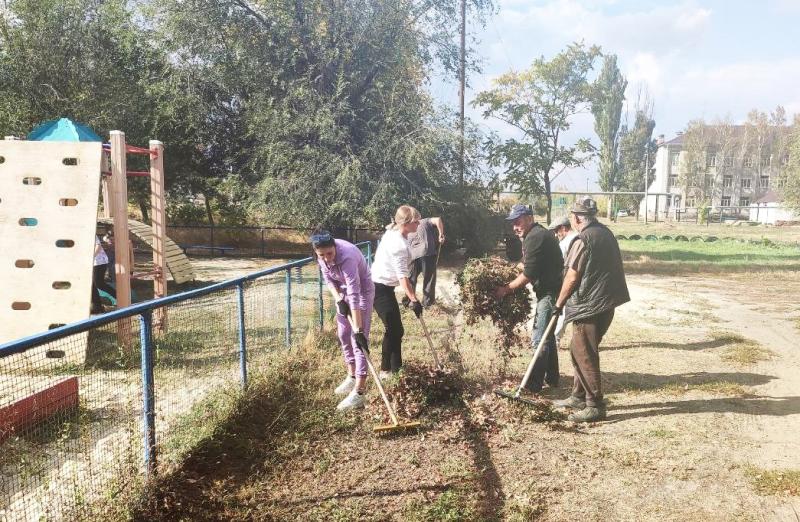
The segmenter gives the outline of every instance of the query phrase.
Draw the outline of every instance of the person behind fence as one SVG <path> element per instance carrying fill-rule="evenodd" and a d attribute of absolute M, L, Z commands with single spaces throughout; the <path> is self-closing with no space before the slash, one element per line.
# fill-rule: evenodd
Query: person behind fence
<path fill-rule="evenodd" d="M 374 288 L 369 267 L 360 249 L 348 241 L 334 238 L 328 230 L 315 230 L 312 234 L 310 240 L 324 279 L 336 303 L 337 332 L 347 369 L 347 376 L 335 390 L 335 394 L 345 396 L 337 406 L 337 410 L 342 411 L 364 407 L 364 395 L 368 370 L 364 352 L 368 350 L 368 343 L 374 296 Z M 353 320 L 356 329 L 352 328 L 349 317 Z"/>
<path fill-rule="evenodd" d="M 549 228 L 556 236 L 559 241 L 559 247 L 563 257 L 566 261 L 569 249 L 573 241 L 578 237 L 578 233 L 572 229 L 569 217 L 567 216 L 554 220 L 551 224 Z M 555 331 L 556 342 L 559 346 L 564 331 L 565 323 L 563 314 L 559 315 Z M 564 272 L 567 272 L 565 267 Z"/>
<path fill-rule="evenodd" d="M 515 290 L 532 283 L 536 298 L 535 315 L 532 336 L 534 350 L 542 338 L 555 308 L 555 300 L 561 285 L 563 260 L 555 236 L 535 221 L 532 210 L 529 206 L 518 204 L 513 206 L 506 220 L 511 221 L 514 232 L 522 239 L 523 261 L 523 269 L 514 280 L 495 289 L 496 299 L 502 299 Z M 545 382 L 551 387 L 557 387 L 559 379 L 558 357 L 554 333 L 550 331 L 542 351 L 535 364 L 526 388 L 533 393 L 539 393 Z"/>
<path fill-rule="evenodd" d="M 98 289 L 102 290 L 112 297 L 116 298 L 115 289 L 107 284 L 105 280 L 105 275 L 109 265 L 109 259 L 100 242 L 99 238 L 95 235 L 95 241 L 94 262 L 91 295 L 91 313 L 96 314 L 104 312 L 100 295 Z"/>
<path fill-rule="evenodd" d="M 574 410 L 568 419 L 574 422 L 589 422 L 606 419 L 606 408 L 603 399 L 599 361 L 599 345 L 612 322 L 615 308 L 630 300 L 619 246 L 613 232 L 596 220 L 597 206 L 593 198 L 585 197 L 574 204 L 570 216 L 572 228 L 579 232 L 579 237 L 572 242 L 565 264 L 567 269 L 556 305 L 556 313 L 564 312 L 565 322 L 573 322 L 573 333 L 570 348 L 574 373 L 573 389 L 570 397 L 553 403 L 554 407 Z"/>
<path fill-rule="evenodd" d="M 423 273 L 423 282 L 422 291 L 423 295 L 422 304 L 426 308 L 435 303 L 435 297 L 436 275 L 439 250 L 445 241 L 444 224 L 442 217 L 434 217 L 421 219 L 416 233 L 409 236 L 409 240 L 412 256 L 412 262 L 409 280 L 412 287 L 416 292 L 416 285 L 419 274 Z M 404 306 L 408 306 L 409 300 L 406 295 L 402 300 Z"/>
<path fill-rule="evenodd" d="M 409 301 L 409 307 L 418 318 L 422 315 L 423 309 L 409 280 L 410 272 L 411 254 L 408 236 L 417 230 L 421 216 L 415 208 L 403 204 L 396 211 L 393 222 L 389 225 L 378 246 L 372 267 L 372 272 L 375 289 L 374 309 L 385 326 L 385 331 L 382 342 L 381 378 L 386 378 L 400 370 L 402 366 L 401 348 L 404 331 L 400 310 L 395 293 L 396 286 L 401 287 Z"/>

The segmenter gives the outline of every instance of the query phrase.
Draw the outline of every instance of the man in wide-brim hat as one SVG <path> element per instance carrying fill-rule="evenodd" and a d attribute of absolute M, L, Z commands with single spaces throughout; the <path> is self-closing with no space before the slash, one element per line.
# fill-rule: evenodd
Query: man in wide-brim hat
<path fill-rule="evenodd" d="M 576 202 L 570 211 L 570 221 L 573 229 L 580 234 L 572 243 L 566 259 L 564 279 L 556 304 L 556 313 L 564 313 L 565 322 L 573 322 L 573 334 L 570 349 L 574 372 L 574 380 L 571 396 L 564 400 L 554 402 L 554 406 L 573 410 L 568 419 L 575 422 L 590 422 L 606 419 L 606 410 L 602 392 L 599 362 L 599 346 L 613 319 L 615 308 L 630 300 L 618 243 L 613 233 L 596 219 L 597 207 L 593 198 L 585 197 Z"/>

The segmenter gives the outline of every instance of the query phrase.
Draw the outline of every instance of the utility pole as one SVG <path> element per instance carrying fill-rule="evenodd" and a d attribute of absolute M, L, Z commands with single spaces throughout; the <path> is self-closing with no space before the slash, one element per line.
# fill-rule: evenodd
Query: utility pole
<path fill-rule="evenodd" d="M 649 168 L 649 148 L 646 152 L 646 158 L 644 176 L 644 194 L 645 192 L 644 201 L 644 219 L 645 225 L 648 221 L 648 190 Z"/>
<path fill-rule="evenodd" d="M 460 43 L 460 87 L 459 91 L 460 105 L 460 185 L 463 190 L 464 184 L 465 162 L 465 69 L 466 65 L 465 54 L 466 13 L 466 0 L 461 0 L 461 20 Z"/>

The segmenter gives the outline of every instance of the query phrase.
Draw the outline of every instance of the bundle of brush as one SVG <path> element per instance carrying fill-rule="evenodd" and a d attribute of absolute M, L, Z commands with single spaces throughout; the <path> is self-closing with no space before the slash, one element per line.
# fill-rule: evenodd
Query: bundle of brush
<path fill-rule="evenodd" d="M 424 407 L 445 404 L 457 399 L 461 396 L 462 386 L 460 378 L 451 369 L 439 368 L 435 369 L 415 362 L 406 363 L 394 384 L 389 383 L 387 394 L 397 413 L 401 417 L 411 419 L 419 417 Z M 370 403 L 370 410 L 384 422 L 388 422 L 388 417 L 382 405 L 380 397 L 373 397 Z"/>
<path fill-rule="evenodd" d="M 500 331 L 498 348 L 502 356 L 507 359 L 511 356 L 511 348 L 521 341 L 515 329 L 526 321 L 531 311 L 531 299 L 527 288 L 520 288 L 498 301 L 494 294 L 497 287 L 504 285 L 513 280 L 519 273 L 516 267 L 497 257 L 489 257 L 469 260 L 462 271 L 455 276 L 460 288 L 460 296 L 464 311 L 465 320 L 468 325 L 477 323 L 480 319 L 489 318 Z"/>

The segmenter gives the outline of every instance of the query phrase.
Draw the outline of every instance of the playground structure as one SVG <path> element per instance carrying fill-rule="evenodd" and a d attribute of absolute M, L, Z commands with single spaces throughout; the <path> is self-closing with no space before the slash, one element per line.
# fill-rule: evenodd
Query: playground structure
<path fill-rule="evenodd" d="M 194 279 L 190 262 L 177 246 L 166 237 L 163 157 L 165 148 L 160 141 L 150 141 L 148 150 L 127 145 L 122 131 L 111 131 L 111 144 L 105 145 L 90 129 L 64 119 L 39 126 L 25 141 L 9 138 L 0 142 L 0 233 L 7 243 L 0 255 L 0 277 L 4 282 L 0 312 L 0 343 L 60 328 L 84 319 L 88 316 L 97 222 L 114 226 L 116 302 L 120 309 L 131 305 L 132 254 L 129 231 L 152 248 L 154 269 L 143 276 L 152 278 L 155 298 L 167 296 L 166 269 L 170 270 L 178 284 Z M 13 378 L 0 374 L 0 386 L 5 397 L 14 399 L 0 408 L 0 442 L 13 433 L 18 433 L 53 416 L 77 408 L 79 384 L 76 376 L 59 379 L 42 375 L 33 387 L 18 388 Z M 66 364 L 79 366 L 85 364 L 89 343 L 88 331 L 72 336 L 69 341 L 48 343 L 10 357 L 26 367 L 44 369 Z M 127 176 L 145 176 L 150 177 L 152 226 L 128 219 Z M 117 340 L 123 351 L 131 348 L 131 321 L 124 317 L 116 322 Z M 127 154 L 147 155 L 150 161 L 149 173 L 127 171 Z M 153 310 L 153 331 L 164 334 L 167 327 L 166 309 Z M 102 188 L 103 217 L 98 220 L 97 211 L 101 184 Z M 65 129 L 73 132 L 65 136 Z"/>
<path fill-rule="evenodd" d="M 42 125 L 33 131 L 27 140 L 6 139 L 0 143 L 0 167 L 4 172 L 0 180 L 0 230 L 11 247 L 0 254 L 3 261 L 0 276 L 10 283 L 6 290 L 11 298 L 10 306 L 0 306 L 0 342 L 20 338 L 85 318 L 89 307 L 94 239 L 97 223 L 112 224 L 114 233 L 116 303 L 119 308 L 131 305 L 131 267 L 130 231 L 153 249 L 153 271 L 142 275 L 153 280 L 155 298 L 167 296 L 166 272 L 168 268 L 178 284 L 194 279 L 190 262 L 177 246 L 166 237 L 166 226 L 163 161 L 164 145 L 154 139 L 146 149 L 126 144 L 124 132 L 111 130 L 109 144 L 105 144 L 88 128 L 64 119 Z M 128 219 L 127 180 L 129 176 L 150 177 L 152 227 Z M 127 154 L 148 156 L 150 171 L 128 171 Z M 167 327 L 164 311 L 155 311 L 154 330 L 162 333 Z M 119 341 L 127 345 L 127 325 L 119 324 Z M 71 352 L 67 358 L 71 363 L 83 363 L 83 355 Z M 97 219 L 98 191 L 102 185 L 102 218 Z"/>

